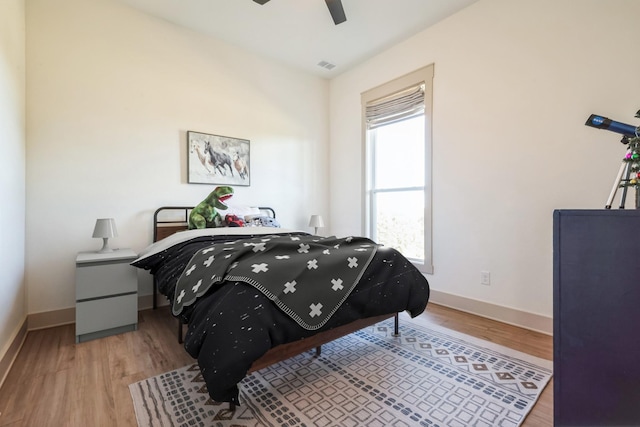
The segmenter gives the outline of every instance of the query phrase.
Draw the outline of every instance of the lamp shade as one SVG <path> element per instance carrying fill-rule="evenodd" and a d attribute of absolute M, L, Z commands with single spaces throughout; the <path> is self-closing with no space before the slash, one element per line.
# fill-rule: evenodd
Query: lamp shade
<path fill-rule="evenodd" d="M 321 215 L 311 215 L 310 221 L 309 222 L 309 226 L 318 228 L 320 227 L 324 227 L 324 224 L 323 219 Z"/>
<path fill-rule="evenodd" d="M 92 237 L 97 238 L 106 238 L 117 237 L 118 233 L 117 232 L 115 221 L 113 218 L 103 218 L 98 220 L 97 218 Z"/>
<path fill-rule="evenodd" d="M 118 235 L 114 218 L 103 218 L 98 220 L 97 218 L 92 237 L 97 238 L 103 238 L 103 244 L 102 248 L 98 251 L 99 253 L 112 252 L 113 250 L 109 247 L 108 240 L 109 238 L 114 237 Z"/>

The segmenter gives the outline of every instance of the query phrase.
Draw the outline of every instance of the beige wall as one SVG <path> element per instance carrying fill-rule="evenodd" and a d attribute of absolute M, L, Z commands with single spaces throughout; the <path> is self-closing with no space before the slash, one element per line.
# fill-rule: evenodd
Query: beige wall
<path fill-rule="evenodd" d="M 2 0 L 0 4 L 0 207 L 0 258 L 2 262 L 2 273 L 0 281 L 0 292 L 3 301 L 0 313 L 0 382 L 2 381 L 3 369 L 2 360 L 19 331 L 26 318 L 26 297 L 24 277 L 25 253 L 25 19 L 25 0 Z"/>
<path fill-rule="evenodd" d="M 433 245 L 435 274 L 428 276 L 433 290 L 549 318 L 552 314 L 552 211 L 561 208 L 603 208 L 625 151 L 617 134 L 583 126 L 590 113 L 602 114 L 618 121 L 638 125 L 634 115 L 640 106 L 640 57 L 635 54 L 640 34 L 637 20 L 640 15 L 640 2 L 633 0 L 482 0 L 331 81 L 330 90 L 330 187 L 333 234 L 359 233 L 362 229 L 360 92 L 428 64 L 435 64 L 433 115 Z M 480 286 L 480 271 L 491 271 L 491 286 Z"/>
<path fill-rule="evenodd" d="M 108 0 L 30 0 L 27 4 L 27 257 L 26 268 L 30 314 L 74 307 L 74 270 L 77 251 L 98 249 L 101 243 L 91 236 L 96 217 L 115 217 L 120 237 L 112 240 L 112 246 L 142 250 L 151 240 L 152 211 L 163 205 L 198 204 L 215 186 L 186 184 L 186 131 L 192 130 L 251 140 L 251 187 L 236 187 L 235 202 L 273 206 L 283 226 L 307 229 L 309 214 L 326 212 L 328 197 L 326 178 L 328 151 L 328 81 L 271 62 L 224 43 L 207 38 Z M 150 281 L 142 285 L 141 293 L 150 293 Z"/>

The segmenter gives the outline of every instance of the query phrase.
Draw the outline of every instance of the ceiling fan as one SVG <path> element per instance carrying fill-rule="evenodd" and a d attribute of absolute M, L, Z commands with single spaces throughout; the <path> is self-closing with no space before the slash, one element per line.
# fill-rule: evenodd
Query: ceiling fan
<path fill-rule="evenodd" d="M 339 24 L 346 21 L 346 16 L 342 4 L 342 0 L 325 0 L 326 3 L 335 25 Z M 261 5 L 263 5 L 271 0 L 252 0 Z"/>

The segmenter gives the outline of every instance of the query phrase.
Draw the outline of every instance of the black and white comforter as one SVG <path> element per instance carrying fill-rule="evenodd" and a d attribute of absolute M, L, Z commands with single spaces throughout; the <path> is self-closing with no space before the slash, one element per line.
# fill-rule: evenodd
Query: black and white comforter
<path fill-rule="evenodd" d="M 227 272 L 222 277 L 211 281 L 208 291 L 200 294 L 190 305 L 182 305 L 177 315 L 188 327 L 184 345 L 188 353 L 197 359 L 211 397 L 217 401 L 239 403 L 237 383 L 243 379 L 252 363 L 273 347 L 311 336 L 316 333 L 349 323 L 358 319 L 407 310 L 414 317 L 425 309 L 429 296 L 429 286 L 424 276 L 404 257 L 394 249 L 373 245 L 376 249 L 367 252 L 366 265 L 357 275 L 357 279 L 333 312 L 316 328 L 305 328 L 275 300 L 283 299 L 284 289 L 276 295 L 253 286 L 250 279 L 242 281 Z M 198 256 L 202 251 L 228 242 L 228 247 L 235 246 L 232 242 L 255 243 L 271 235 L 273 240 L 307 241 L 317 246 L 327 245 L 334 241 L 311 236 L 306 233 L 263 227 L 193 230 L 177 233 L 151 246 L 131 265 L 148 270 L 154 275 L 159 291 L 174 304 L 186 285 L 176 294 L 178 280 L 185 273 L 191 261 L 202 262 Z M 358 245 L 369 245 L 373 242 L 354 239 Z M 274 253 L 273 256 L 293 256 L 295 253 Z M 326 278 L 330 281 L 335 278 L 329 268 Z M 298 245 L 291 245 L 296 253 Z M 230 262 L 225 269 L 235 265 Z"/>

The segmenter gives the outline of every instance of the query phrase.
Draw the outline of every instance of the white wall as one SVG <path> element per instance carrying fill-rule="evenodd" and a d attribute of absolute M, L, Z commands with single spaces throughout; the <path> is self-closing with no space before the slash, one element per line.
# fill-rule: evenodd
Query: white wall
<path fill-rule="evenodd" d="M 362 229 L 362 185 L 360 93 L 427 64 L 435 64 L 433 111 L 433 225 L 434 275 L 427 276 L 434 290 L 544 316 L 552 316 L 552 211 L 559 208 L 603 208 L 625 151 L 618 134 L 583 126 L 591 112 L 637 126 L 640 121 L 633 116 L 640 107 L 640 56 L 636 55 L 640 33 L 640 2 L 633 0 L 483 0 L 331 81 L 330 88 L 330 165 L 331 223 L 335 234 L 359 233 Z M 479 285 L 482 270 L 491 271 L 491 286 Z"/>
<path fill-rule="evenodd" d="M 196 130 L 252 140 L 252 186 L 236 188 L 236 201 L 275 206 L 283 224 L 304 229 L 310 213 L 330 214 L 328 232 L 340 235 L 362 232 L 360 92 L 434 62 L 434 275 L 428 277 L 434 290 L 551 317 L 552 307 L 552 210 L 558 208 L 602 208 L 624 151 L 617 135 L 582 125 L 590 113 L 602 114 L 623 122 L 638 124 L 633 115 L 639 107 L 638 57 L 634 54 L 639 34 L 637 23 L 640 2 L 633 0 L 575 0 L 483 0 L 328 83 L 105 0 L 31 0 L 26 4 L 27 118 L 26 277 L 30 314 L 74 307 L 74 259 L 77 251 L 97 249 L 101 243 L 90 237 L 95 217 L 114 216 L 121 234 L 112 244 L 139 250 L 151 240 L 151 212 L 160 205 L 198 203 L 213 186 L 186 184 L 186 130 Z M 1 146 L 2 159 L 19 183 L 0 195 L 3 205 L 20 210 L 20 175 L 25 169 L 20 152 L 24 138 L 19 125 L 11 125 L 14 145 Z M 0 100 L 0 121 L 22 121 L 24 101 L 12 92 L 25 83 L 18 72 L 21 53 L 11 53 L 11 78 L 0 73 L 0 88 L 18 97 Z M 13 223 L 11 252 L 14 277 L 8 283 L 18 302 L 10 324 L 23 315 L 20 254 L 21 215 L 2 209 L 2 224 Z M 20 31 L 10 29 L 21 23 L 16 0 L 2 3 L 2 38 L 20 47 Z M 480 270 L 491 270 L 492 284 L 488 287 L 479 285 Z"/>
<path fill-rule="evenodd" d="M 0 292 L 3 302 L 0 312 L 0 361 L 6 353 L 9 345 L 16 335 L 26 316 L 26 297 L 24 277 L 25 253 L 25 21 L 25 0 L 2 0 L 0 4 L 0 207 L 0 258 L 2 262 L 2 275 L 0 281 Z"/>
<path fill-rule="evenodd" d="M 74 278 L 76 252 L 99 249 L 101 242 L 90 237 L 97 217 L 115 217 L 120 235 L 111 245 L 139 250 L 151 242 L 152 211 L 163 205 L 193 205 L 201 201 L 215 186 L 186 184 L 186 131 L 191 130 L 251 140 L 251 187 L 236 187 L 235 202 L 274 207 L 283 226 L 306 229 L 310 213 L 327 214 L 328 187 L 326 180 L 328 153 L 328 81 L 271 62 L 224 43 L 210 39 L 107 0 L 30 0 L 27 4 L 27 278 L 30 314 L 74 307 Z M 150 293 L 148 285 L 142 292 Z"/>

